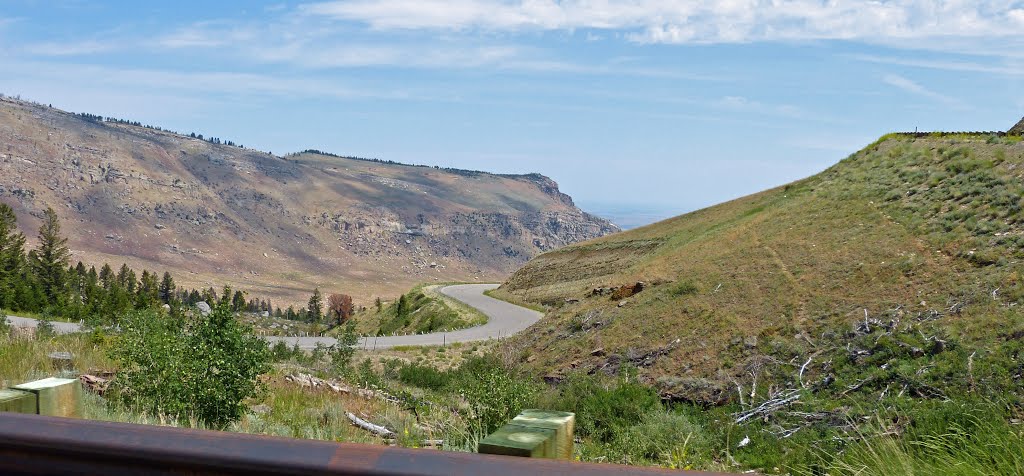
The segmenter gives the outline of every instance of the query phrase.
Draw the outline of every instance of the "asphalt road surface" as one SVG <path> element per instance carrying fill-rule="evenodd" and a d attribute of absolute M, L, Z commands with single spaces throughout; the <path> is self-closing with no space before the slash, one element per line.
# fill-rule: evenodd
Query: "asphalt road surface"
<path fill-rule="evenodd" d="M 486 324 L 461 330 L 428 334 L 361 338 L 358 344 L 359 348 L 372 349 L 380 349 L 398 346 L 416 346 L 441 345 L 459 342 L 469 342 L 503 338 L 522 331 L 543 317 L 542 313 L 483 295 L 485 291 L 497 288 L 497 284 L 469 284 L 448 286 L 440 289 L 441 293 L 458 300 L 478 310 L 487 316 L 488 320 Z M 328 346 L 336 344 L 336 339 L 329 337 L 264 337 L 272 343 L 282 340 L 290 346 L 297 343 L 301 349 L 314 349 L 318 343 Z M 52 321 L 55 332 L 62 334 L 76 332 L 82 328 L 79 324 Z M 22 327 L 35 327 L 38 323 L 35 319 L 13 316 L 7 316 L 13 326 Z"/>
<path fill-rule="evenodd" d="M 440 289 L 441 293 L 458 300 L 478 310 L 487 316 L 488 322 L 483 325 L 450 332 L 427 334 L 360 338 L 359 348 L 378 349 L 402 346 L 440 345 L 458 342 L 471 342 L 502 338 L 522 331 L 543 317 L 542 313 L 483 295 L 485 291 L 497 288 L 497 284 L 469 284 L 448 286 Z M 337 342 L 333 337 L 265 337 L 272 342 L 285 341 L 290 347 L 296 343 L 303 349 L 313 349 L 318 342 L 329 347 Z"/>
<path fill-rule="evenodd" d="M 59 334 L 64 334 L 77 332 L 81 329 L 81 325 L 77 323 L 71 323 L 56 321 L 51 321 L 55 332 Z M 10 324 L 15 327 L 37 327 L 38 321 L 34 319 L 8 315 L 7 318 Z"/>

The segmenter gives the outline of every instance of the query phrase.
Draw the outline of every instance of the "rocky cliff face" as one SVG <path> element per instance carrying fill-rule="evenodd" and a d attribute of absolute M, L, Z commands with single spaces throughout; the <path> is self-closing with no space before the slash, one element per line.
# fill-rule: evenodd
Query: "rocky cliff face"
<path fill-rule="evenodd" d="M 329 292 L 344 291 L 365 299 L 402 292 L 412 283 L 433 280 L 499 279 L 541 252 L 618 231 L 613 224 L 580 211 L 552 180 L 539 174 L 503 175 L 377 162 L 307 153 L 282 157 L 152 129 L 86 118 L 43 106 L 5 99 L 0 101 L 0 200 L 14 206 L 25 234 L 32 237 L 42 210 L 51 205 L 59 212 L 77 258 L 94 263 L 124 261 L 140 268 L 172 271 L 183 284 L 197 286 L 228 284 L 297 303 L 316 285 Z"/>

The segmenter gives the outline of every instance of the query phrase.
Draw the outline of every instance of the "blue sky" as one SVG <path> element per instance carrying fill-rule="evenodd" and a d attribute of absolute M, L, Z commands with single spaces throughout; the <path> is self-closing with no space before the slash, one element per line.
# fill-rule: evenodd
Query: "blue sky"
<path fill-rule="evenodd" d="M 1006 130 L 1024 113 L 1024 1 L 881 1 L 811 0 L 645 1 L 358 0 L 330 2 L 179 2 L 22 1 L 0 0 L 0 90 L 66 109 L 122 117 L 185 132 L 195 131 L 281 154 L 307 148 L 407 162 L 506 172 L 541 172 L 554 178 L 584 206 L 600 209 L 612 204 L 677 214 L 814 174 L 891 130 Z"/>

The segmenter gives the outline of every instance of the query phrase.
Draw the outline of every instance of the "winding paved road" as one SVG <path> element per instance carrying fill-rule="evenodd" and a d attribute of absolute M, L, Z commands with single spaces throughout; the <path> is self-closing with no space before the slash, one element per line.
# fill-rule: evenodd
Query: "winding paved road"
<path fill-rule="evenodd" d="M 487 316 L 488 320 L 486 324 L 460 330 L 442 333 L 379 337 L 364 337 L 360 339 L 358 347 L 368 349 L 380 349 L 401 346 L 441 345 L 449 343 L 480 341 L 505 337 L 522 331 L 543 317 L 542 313 L 484 295 L 485 291 L 497 288 L 497 284 L 468 284 L 448 286 L 440 289 L 441 293 L 458 300 L 478 310 Z M 271 342 L 284 341 L 290 346 L 297 343 L 301 349 L 314 349 L 318 343 L 329 346 L 337 343 L 336 339 L 329 337 L 264 337 Z M 79 324 L 53 321 L 54 331 L 62 334 L 76 332 L 82 328 Z M 7 316 L 12 325 L 20 327 L 34 327 L 39 323 L 35 319 L 13 316 Z"/>
<path fill-rule="evenodd" d="M 71 323 L 56 321 L 51 321 L 55 332 L 59 334 L 65 334 L 77 332 L 81 329 L 81 325 L 77 323 Z M 7 318 L 11 325 L 15 327 L 36 327 L 39 322 L 35 319 L 8 315 Z"/>
<path fill-rule="evenodd" d="M 497 288 L 497 284 L 468 284 L 448 286 L 440 289 L 441 293 L 458 300 L 480 311 L 488 317 L 488 322 L 484 325 L 443 333 L 378 337 L 365 337 L 360 339 L 359 348 L 378 349 L 403 346 L 441 345 L 446 343 L 479 341 L 505 337 L 522 331 L 543 317 L 542 313 L 483 295 L 485 291 Z M 264 337 L 271 342 L 284 341 L 290 346 L 296 343 L 303 349 L 313 349 L 318 342 L 328 346 L 335 344 L 337 339 L 326 337 Z"/>

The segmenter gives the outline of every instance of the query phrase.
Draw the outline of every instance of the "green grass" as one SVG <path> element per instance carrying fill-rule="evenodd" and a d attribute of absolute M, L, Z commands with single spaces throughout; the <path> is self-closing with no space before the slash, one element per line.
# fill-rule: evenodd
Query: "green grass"
<path fill-rule="evenodd" d="M 497 289 L 489 290 L 484 292 L 485 295 L 490 297 L 533 310 L 539 312 L 544 313 L 548 312 L 548 308 L 538 303 L 529 301 L 518 296 L 509 293 L 499 288 Z"/>
<path fill-rule="evenodd" d="M 382 306 L 379 311 L 373 307 L 355 317 L 358 332 L 364 335 L 401 335 L 451 331 L 481 325 L 487 322 L 487 317 L 477 310 L 441 293 L 438 289 L 449 284 L 420 284 L 404 295 L 407 302 L 405 314 L 399 315 L 397 299 Z"/>
<path fill-rule="evenodd" d="M 44 339 L 29 339 L 0 336 L 0 388 L 55 375 L 61 373 L 53 365 L 48 355 L 53 352 L 72 352 L 75 368 L 82 372 L 98 370 L 112 370 L 116 367 L 106 354 L 105 341 L 106 337 L 100 332 L 90 334 L 63 335 Z"/>

